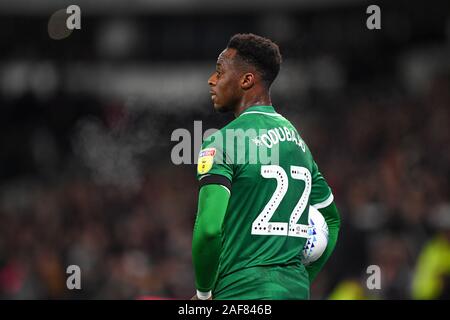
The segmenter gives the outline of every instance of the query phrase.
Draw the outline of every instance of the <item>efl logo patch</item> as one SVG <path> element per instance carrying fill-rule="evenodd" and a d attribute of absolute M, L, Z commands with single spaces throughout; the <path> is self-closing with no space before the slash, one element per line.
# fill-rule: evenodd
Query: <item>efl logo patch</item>
<path fill-rule="evenodd" d="M 214 148 L 208 148 L 200 151 L 199 156 L 197 169 L 199 174 L 204 174 L 206 173 L 212 168 L 214 157 L 216 153 L 216 149 Z"/>

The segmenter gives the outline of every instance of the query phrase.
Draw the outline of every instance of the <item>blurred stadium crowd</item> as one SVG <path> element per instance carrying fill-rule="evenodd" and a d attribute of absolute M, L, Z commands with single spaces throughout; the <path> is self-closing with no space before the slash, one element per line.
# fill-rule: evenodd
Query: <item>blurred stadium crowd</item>
<path fill-rule="evenodd" d="M 422 24 L 420 8 L 404 17 L 388 11 L 403 28 L 391 24 L 391 36 L 370 34 L 364 27 L 364 11 L 351 8 L 311 10 L 304 13 L 277 16 L 276 25 L 290 32 L 270 32 L 270 19 L 240 19 L 231 14 L 218 17 L 224 26 L 208 36 L 206 29 L 214 18 L 182 17 L 187 30 L 203 32 L 195 41 L 208 43 L 198 47 L 182 37 L 168 41 L 176 32 L 165 25 L 162 17 L 155 18 L 155 25 L 146 29 L 154 45 L 141 45 L 139 54 L 123 49 L 119 55 L 104 57 L 92 43 L 96 41 L 91 32 L 76 34 L 56 44 L 37 31 L 28 30 L 27 24 L 45 25 L 49 17 L 21 19 L 13 37 L 11 17 L 3 19 L 0 35 L 11 41 L 1 49 L 0 82 L 0 299 L 85 298 L 91 299 L 190 298 L 195 291 L 191 260 L 191 235 L 196 211 L 197 189 L 195 164 L 174 165 L 169 155 L 176 142 L 170 140 L 174 128 L 185 128 L 192 132 L 194 120 L 202 121 L 203 129 L 219 128 L 232 119 L 230 115 L 215 115 L 208 99 L 207 79 L 214 66 L 214 60 L 232 33 L 248 31 L 271 36 L 279 43 L 286 62 L 279 80 L 273 89 L 273 105 L 296 125 L 332 188 L 342 217 L 342 227 L 336 251 L 312 288 L 312 299 L 449 299 L 450 292 L 450 15 L 443 13 Z M 109 63 L 124 70 L 128 63 L 145 66 L 147 58 L 155 64 L 171 64 L 177 76 L 177 59 L 184 59 L 184 67 L 179 68 L 179 78 L 186 77 L 186 65 L 203 64 L 195 76 L 201 78 L 194 101 L 187 95 L 169 103 L 144 97 L 111 95 L 99 85 L 98 91 L 82 89 L 83 78 L 74 84 L 68 69 L 88 61 L 92 67 Z M 66 288 L 66 267 L 73 264 L 81 266 L 81 291 Z M 382 275 L 381 290 L 367 290 L 368 265 L 379 265 Z M 90 17 L 85 25 L 109 33 L 99 27 L 106 17 Z M 168 93 L 177 96 L 177 87 L 167 81 Z M 301 26 L 307 29 L 298 42 L 294 41 Z M 121 25 L 119 34 L 137 30 Z M 158 38 L 158 27 L 172 30 Z M 336 34 L 321 34 L 322 28 L 332 28 Z M 313 62 L 317 53 L 328 58 Z M 41 66 L 28 70 L 31 63 Z"/>

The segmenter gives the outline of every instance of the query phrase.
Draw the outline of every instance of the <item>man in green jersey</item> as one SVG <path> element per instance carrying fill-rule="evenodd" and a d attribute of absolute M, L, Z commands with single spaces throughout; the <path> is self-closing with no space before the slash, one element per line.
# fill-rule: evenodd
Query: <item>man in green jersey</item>
<path fill-rule="evenodd" d="M 335 248 L 339 230 L 340 220 L 331 189 L 319 171 L 310 151 L 294 126 L 273 108 L 270 96 L 270 87 L 280 70 L 281 58 L 278 46 L 270 40 L 253 34 L 237 34 L 231 38 L 226 49 L 218 57 L 216 70 L 208 80 L 212 100 L 215 110 L 222 112 L 233 112 L 236 118 L 226 126 L 209 137 L 204 142 L 198 158 L 197 176 L 200 184 L 197 216 L 193 232 L 192 253 L 197 293 L 192 299 L 308 299 L 310 285 Z M 310 205 L 318 209 L 324 216 L 329 228 L 329 238 L 326 250 L 318 260 L 306 267 L 302 264 L 301 253 L 307 237 L 308 214 Z"/>

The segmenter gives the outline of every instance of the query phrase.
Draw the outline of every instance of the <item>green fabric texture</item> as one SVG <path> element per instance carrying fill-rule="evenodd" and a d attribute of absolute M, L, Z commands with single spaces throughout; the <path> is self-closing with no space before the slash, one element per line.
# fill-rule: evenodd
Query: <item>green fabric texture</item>
<path fill-rule="evenodd" d="M 327 223 L 329 231 L 328 243 L 326 248 L 324 252 L 320 258 L 306 267 L 309 276 L 310 284 L 314 281 L 318 274 L 322 269 L 325 264 L 328 260 L 335 248 L 338 237 L 340 226 L 340 216 L 337 208 L 334 202 L 328 206 L 318 210 L 322 213 Z"/>
<path fill-rule="evenodd" d="M 193 232 L 192 249 L 192 256 L 196 281 L 195 282 L 197 290 L 204 292 L 212 290 L 217 277 L 221 247 L 222 226 L 230 196 L 230 192 L 220 185 L 211 184 L 200 187 L 198 203 L 198 210 Z"/>
<path fill-rule="evenodd" d="M 197 169 L 197 177 L 199 181 L 210 175 L 220 175 L 232 181 L 232 192 L 223 224 L 223 229 L 218 281 L 230 274 L 252 267 L 263 266 L 280 266 L 301 263 L 301 251 L 306 241 L 306 237 L 300 237 L 288 233 L 291 218 L 295 224 L 306 226 L 308 222 L 308 204 L 320 208 L 330 204 L 333 198 L 332 191 L 319 169 L 307 145 L 293 124 L 276 111 L 272 106 L 254 106 L 249 108 L 238 117 L 221 129 L 205 139 L 199 154 L 199 164 L 204 162 L 205 166 L 201 170 Z M 307 197 L 303 202 L 300 214 L 294 216 L 294 210 L 303 196 Z M 266 153 L 277 157 L 263 159 Z M 300 176 L 300 171 L 304 172 L 307 176 Z"/>
<path fill-rule="evenodd" d="M 310 298 L 309 281 L 309 276 L 303 265 L 294 265 L 276 266 L 269 266 L 253 267 L 241 270 L 219 279 L 213 293 L 214 300 L 306 300 Z"/>

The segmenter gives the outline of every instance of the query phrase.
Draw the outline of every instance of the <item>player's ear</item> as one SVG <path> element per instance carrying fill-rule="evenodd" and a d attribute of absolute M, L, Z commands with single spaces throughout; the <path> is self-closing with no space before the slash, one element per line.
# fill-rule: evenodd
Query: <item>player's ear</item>
<path fill-rule="evenodd" d="M 245 73 L 241 78 L 241 88 L 245 90 L 247 90 L 254 86 L 255 81 L 255 77 L 253 73 Z"/>

